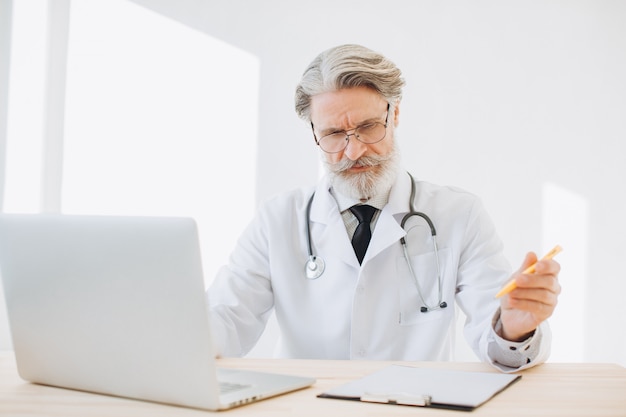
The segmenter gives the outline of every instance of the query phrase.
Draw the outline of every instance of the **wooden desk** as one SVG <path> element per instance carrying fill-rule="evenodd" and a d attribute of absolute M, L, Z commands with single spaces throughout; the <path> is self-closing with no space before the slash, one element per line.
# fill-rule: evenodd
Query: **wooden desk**
<path fill-rule="evenodd" d="M 223 412 L 213 413 L 38 385 L 25 382 L 17 375 L 14 357 L 11 352 L 0 352 L 0 416 L 99 416 L 151 416 L 205 416 L 213 414 L 228 416 L 313 416 L 318 417 L 347 416 L 470 416 L 525 417 L 626 416 L 626 368 L 617 365 L 607 364 L 547 364 L 522 372 L 522 379 L 471 413 L 457 411 L 363 403 L 348 401 L 316 398 L 316 395 L 330 388 L 367 374 L 395 362 L 359 361 L 276 360 L 268 359 L 219 359 L 220 366 L 305 375 L 317 378 L 316 385 L 306 389 Z M 478 363 L 426 363 L 407 363 L 416 366 L 475 371 L 495 372 L 489 365 Z"/>

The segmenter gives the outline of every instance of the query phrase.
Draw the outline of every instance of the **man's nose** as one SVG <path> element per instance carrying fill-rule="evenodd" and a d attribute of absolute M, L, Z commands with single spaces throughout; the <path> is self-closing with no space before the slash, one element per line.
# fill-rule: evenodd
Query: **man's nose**
<path fill-rule="evenodd" d="M 363 143 L 356 138 L 356 134 L 353 130 L 353 133 L 346 132 L 348 137 L 348 144 L 344 152 L 345 156 L 354 161 L 363 156 L 367 149 L 367 145 Z"/>

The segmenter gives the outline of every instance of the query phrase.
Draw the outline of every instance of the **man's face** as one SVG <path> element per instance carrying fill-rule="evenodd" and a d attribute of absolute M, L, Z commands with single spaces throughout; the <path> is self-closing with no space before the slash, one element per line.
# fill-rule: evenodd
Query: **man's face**
<path fill-rule="evenodd" d="M 325 162 L 336 188 L 344 194 L 357 198 L 368 198 L 385 188 L 395 179 L 395 169 L 398 163 L 394 142 L 394 129 L 398 122 L 399 106 L 392 107 L 393 111 L 389 114 L 386 135 L 381 141 L 370 144 L 364 144 L 351 135 L 346 149 L 337 153 L 324 153 Z M 379 94 L 368 87 L 358 87 L 319 94 L 311 97 L 311 118 L 317 139 L 334 132 L 345 131 L 351 134 L 355 128 L 374 122 L 384 123 L 387 116 L 388 102 Z"/>

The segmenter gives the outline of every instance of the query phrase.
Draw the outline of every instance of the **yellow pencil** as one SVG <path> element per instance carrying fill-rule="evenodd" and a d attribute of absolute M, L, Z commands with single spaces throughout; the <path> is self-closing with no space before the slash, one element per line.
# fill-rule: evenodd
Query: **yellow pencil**
<path fill-rule="evenodd" d="M 503 287 L 496 295 L 495 297 L 498 298 L 514 290 L 517 286 L 515 280 L 511 280 L 508 284 Z M 548 252 L 541 260 L 551 259 L 560 252 L 562 251 L 562 246 L 556 245 L 553 249 Z M 537 263 L 536 262 L 530 266 L 525 270 L 524 269 L 523 274 L 531 274 L 535 272 L 535 267 Z"/>

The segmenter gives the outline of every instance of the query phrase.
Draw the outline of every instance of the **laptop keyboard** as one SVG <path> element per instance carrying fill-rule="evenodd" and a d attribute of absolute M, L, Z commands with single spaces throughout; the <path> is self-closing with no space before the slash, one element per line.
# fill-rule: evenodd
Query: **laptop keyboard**
<path fill-rule="evenodd" d="M 220 388 L 220 393 L 223 394 L 231 393 L 237 391 L 250 387 L 250 385 L 234 383 L 230 382 L 219 382 Z"/>

